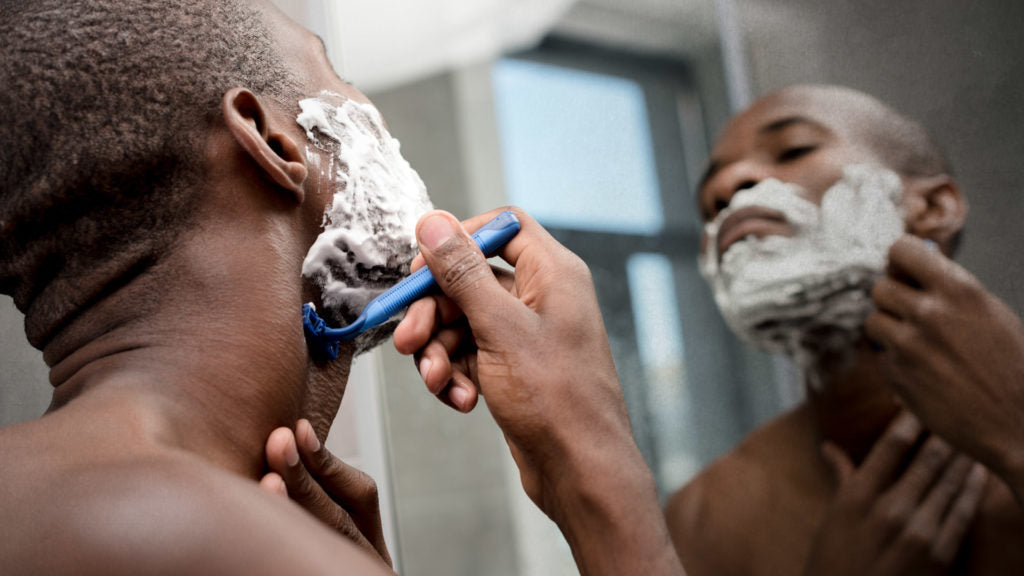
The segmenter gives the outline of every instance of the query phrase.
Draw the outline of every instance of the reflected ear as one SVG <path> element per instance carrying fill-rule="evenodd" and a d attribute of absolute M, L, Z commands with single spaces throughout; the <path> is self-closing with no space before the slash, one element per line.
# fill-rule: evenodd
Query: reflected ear
<path fill-rule="evenodd" d="M 307 174 L 305 161 L 296 142 L 288 135 L 275 128 L 268 120 L 267 112 L 256 96 L 247 89 L 237 87 L 231 89 L 224 94 L 222 101 L 222 110 L 228 129 L 241 148 L 260 168 L 267 179 L 292 194 L 297 202 L 302 202 L 304 195 L 303 184 Z"/>
<path fill-rule="evenodd" d="M 909 181 L 906 186 L 907 226 L 909 232 L 919 237 L 931 239 L 948 251 L 952 246 L 956 237 L 962 229 L 968 212 L 967 203 L 955 181 L 950 176 L 944 174 L 935 176 L 916 178 Z"/>

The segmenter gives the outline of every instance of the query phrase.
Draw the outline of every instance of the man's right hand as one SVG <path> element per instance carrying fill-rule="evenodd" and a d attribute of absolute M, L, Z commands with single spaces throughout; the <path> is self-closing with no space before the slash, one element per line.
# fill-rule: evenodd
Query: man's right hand
<path fill-rule="evenodd" d="M 501 283 L 468 234 L 498 214 L 498 210 L 466 221 L 464 228 L 452 215 L 437 210 L 422 217 L 416 230 L 423 258 L 446 295 L 422 299 L 411 307 L 394 334 L 397 351 L 417 355 L 427 386 L 447 385 L 449 403 L 465 410 L 459 398 L 482 393 L 493 416 L 504 433 L 528 496 L 563 529 L 583 573 L 650 574 L 682 573 L 665 528 L 651 476 L 635 444 L 588 268 L 525 213 L 515 210 L 523 228 L 498 254 L 516 269 L 510 282 Z M 452 380 L 463 392 L 451 394 Z"/>

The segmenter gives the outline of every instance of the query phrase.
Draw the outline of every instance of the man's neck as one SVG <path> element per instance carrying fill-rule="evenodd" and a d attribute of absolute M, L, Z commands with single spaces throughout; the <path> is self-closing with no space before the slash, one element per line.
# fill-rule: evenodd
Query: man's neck
<path fill-rule="evenodd" d="M 821 385 L 819 389 L 808 387 L 808 402 L 823 439 L 834 443 L 846 451 L 856 463 L 861 462 L 899 409 L 899 405 L 884 379 L 877 353 L 864 341 L 856 346 L 852 358 L 848 357 L 843 360 L 827 359 L 822 362 L 819 374 Z"/>
<path fill-rule="evenodd" d="M 253 245 L 251 254 L 237 254 L 238 241 L 225 232 L 189 241 L 159 269 L 132 282 L 82 314 L 43 351 L 51 365 L 51 381 L 55 387 L 53 410 L 84 400 L 103 411 L 113 429 L 122 418 L 143 419 L 162 432 L 157 440 L 195 453 L 224 468 L 255 478 L 263 473 L 265 439 L 276 426 L 292 426 L 314 400 L 309 397 L 309 365 L 301 323 L 301 273 L 283 264 L 302 260 L 293 254 L 281 254 L 281 245 Z M 334 371 L 344 379 L 351 357 L 341 357 Z M 345 379 L 340 380 L 336 394 L 326 402 L 339 402 Z M 133 303 L 150 302 L 143 314 Z M 254 243 L 267 235 L 251 234 Z"/>

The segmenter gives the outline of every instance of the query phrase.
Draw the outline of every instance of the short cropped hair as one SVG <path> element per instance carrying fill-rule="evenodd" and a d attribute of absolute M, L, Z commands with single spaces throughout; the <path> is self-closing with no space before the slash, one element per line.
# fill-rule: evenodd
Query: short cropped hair
<path fill-rule="evenodd" d="M 873 96 L 847 87 L 831 85 L 796 85 L 785 88 L 780 91 L 794 93 L 814 98 L 820 104 L 831 109 L 835 117 L 845 118 L 852 133 L 872 151 L 884 165 L 903 176 L 911 178 L 920 178 L 942 175 L 953 176 L 953 168 L 947 157 L 922 124 L 901 113 Z M 953 235 L 945 249 L 951 256 L 958 250 L 963 240 L 963 229 Z"/>
<path fill-rule="evenodd" d="M 791 93 L 812 98 L 821 106 L 829 109 L 836 118 L 844 118 L 853 131 L 868 147 L 872 149 L 889 168 L 907 177 L 924 177 L 951 173 L 951 167 L 944 153 L 921 124 L 896 110 L 873 96 L 844 86 L 806 84 L 783 88 L 779 93 Z"/>
<path fill-rule="evenodd" d="M 952 175 L 952 167 L 945 154 L 920 123 L 898 112 L 886 105 L 879 103 L 878 118 L 866 126 L 864 135 L 870 145 L 887 163 L 891 169 L 907 177 L 925 177 L 943 174 Z"/>
<path fill-rule="evenodd" d="M 868 97 L 875 102 L 867 116 L 870 120 L 862 123 L 863 136 L 868 144 L 890 168 L 903 176 L 911 178 L 923 178 L 940 175 L 954 176 L 953 167 L 947 156 L 921 123 L 897 111 L 893 108 L 872 97 Z M 965 231 L 961 228 L 955 232 L 943 248 L 949 256 L 955 255 L 959 250 L 964 240 Z"/>
<path fill-rule="evenodd" d="M 77 312 L 153 266 L 189 225 L 196 211 L 204 168 L 202 153 L 208 128 L 219 119 L 222 95 L 233 86 L 244 86 L 258 95 L 297 105 L 298 87 L 284 63 L 260 10 L 239 0 L 39 0 L 26 2 L 0 0 L 0 88 L 0 292 L 12 295 L 18 308 L 25 313 L 29 341 L 39 349 Z"/>

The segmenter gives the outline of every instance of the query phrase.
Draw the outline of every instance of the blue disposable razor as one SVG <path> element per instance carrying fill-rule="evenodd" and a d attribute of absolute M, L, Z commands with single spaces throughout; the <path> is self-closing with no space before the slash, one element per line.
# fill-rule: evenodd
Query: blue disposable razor
<path fill-rule="evenodd" d="M 307 343 L 315 357 L 333 359 L 337 358 L 339 342 L 353 339 L 362 333 L 384 323 L 407 306 L 426 295 L 437 285 L 428 267 L 424 266 L 371 301 L 356 320 L 343 328 L 330 328 L 316 313 L 312 304 L 308 303 L 303 305 L 303 320 Z M 475 232 L 472 237 L 485 256 L 491 256 L 519 232 L 521 225 L 512 211 L 504 211 Z"/>

